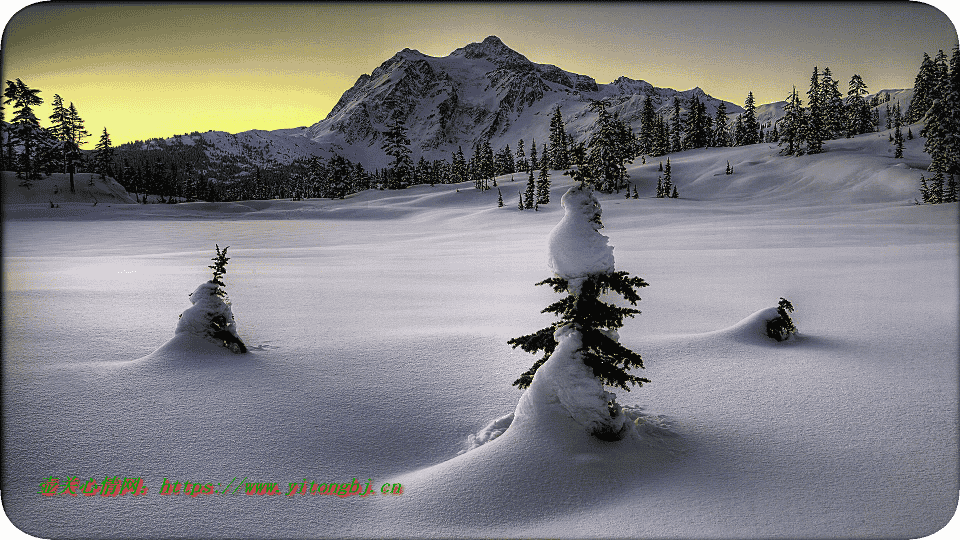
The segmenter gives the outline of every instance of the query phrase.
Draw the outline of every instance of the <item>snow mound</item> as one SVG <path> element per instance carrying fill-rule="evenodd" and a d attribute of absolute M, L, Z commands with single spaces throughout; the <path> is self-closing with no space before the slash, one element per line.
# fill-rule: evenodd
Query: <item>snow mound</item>
<path fill-rule="evenodd" d="M 490 422 L 475 434 L 470 434 L 467 439 L 467 448 L 458 453 L 459 455 L 479 447 L 493 440 L 504 433 L 512 424 L 515 414 L 509 413 Z"/>
<path fill-rule="evenodd" d="M 22 180 L 17 178 L 15 172 L 3 171 L 2 199 L 4 204 L 25 204 L 96 203 L 121 203 L 136 204 L 136 200 L 113 178 L 100 176 L 92 173 L 75 173 L 74 178 L 75 192 L 71 193 L 69 175 L 64 173 L 55 173 L 38 180 L 30 181 L 30 187 L 21 186 Z"/>
<path fill-rule="evenodd" d="M 194 305 L 182 313 L 174 334 L 183 333 L 203 338 L 223 346 L 235 352 L 247 352 L 245 347 L 237 334 L 236 325 L 230 302 L 225 291 L 216 283 L 209 281 L 200 285 L 190 296 L 191 301 Z"/>
<path fill-rule="evenodd" d="M 614 271 L 613 247 L 608 244 L 608 238 L 598 231 L 603 226 L 600 220 L 601 210 L 599 201 L 590 187 L 576 186 L 569 189 L 561 198 L 561 204 L 565 211 L 563 218 L 550 233 L 548 241 L 548 266 L 558 276 L 572 282 L 591 274 L 610 273 Z M 571 291 L 576 290 L 574 283 L 571 283 Z"/>
<path fill-rule="evenodd" d="M 521 425 L 528 423 L 555 423 L 554 417 L 571 418 L 588 433 L 618 439 L 622 438 L 630 427 L 615 400 L 616 395 L 605 390 L 603 384 L 583 361 L 581 351 L 582 337 L 579 331 L 569 326 L 561 326 L 554 335 L 558 344 L 551 356 L 537 371 L 531 384 L 521 397 L 516 408 L 514 424 Z"/>

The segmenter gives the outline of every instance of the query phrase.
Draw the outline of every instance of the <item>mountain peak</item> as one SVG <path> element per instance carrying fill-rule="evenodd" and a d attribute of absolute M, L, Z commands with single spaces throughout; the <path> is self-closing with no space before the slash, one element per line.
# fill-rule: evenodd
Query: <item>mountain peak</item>
<path fill-rule="evenodd" d="M 470 59 L 485 59 L 498 64 L 515 64 L 520 63 L 525 64 L 530 62 L 526 57 L 507 46 L 499 37 L 491 35 L 486 38 L 480 43 L 472 43 L 453 52 L 450 56 L 459 56 Z"/>

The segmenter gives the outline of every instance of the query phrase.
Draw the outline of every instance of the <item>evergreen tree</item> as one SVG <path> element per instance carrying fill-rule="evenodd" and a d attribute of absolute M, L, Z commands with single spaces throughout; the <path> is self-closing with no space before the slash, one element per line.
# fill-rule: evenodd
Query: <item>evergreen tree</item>
<path fill-rule="evenodd" d="M 381 148 L 386 154 L 392 158 L 390 176 L 388 184 L 389 189 L 403 189 L 412 183 L 413 164 L 409 147 L 411 141 L 407 138 L 405 126 L 397 115 L 388 123 L 387 130 L 384 134 L 384 142 Z"/>
<path fill-rule="evenodd" d="M 638 191 L 636 185 L 634 185 L 633 188 L 633 194 L 632 198 L 634 199 L 638 199 L 639 198 Z"/>
<path fill-rule="evenodd" d="M 746 145 L 755 144 L 759 142 L 759 134 L 760 128 L 759 123 L 756 117 L 756 110 L 754 97 L 751 90 L 746 98 L 745 103 L 742 123 L 743 137 L 741 144 Z"/>
<path fill-rule="evenodd" d="M 469 180 L 469 172 L 467 163 L 461 147 L 458 147 L 458 151 L 452 155 L 452 169 L 451 174 L 453 183 L 460 183 Z"/>
<path fill-rule="evenodd" d="M 74 145 L 78 148 L 82 147 L 85 143 L 84 139 L 90 136 L 90 133 L 86 131 L 83 119 L 79 115 L 77 109 L 73 103 L 71 102 L 68 109 L 70 117 L 70 129 L 69 131 L 72 137 Z"/>
<path fill-rule="evenodd" d="M 944 202 L 949 203 L 954 202 L 958 202 L 958 197 L 960 197 L 960 193 L 958 193 L 958 188 L 956 179 L 954 174 L 950 174 L 949 177 L 944 195 Z"/>
<path fill-rule="evenodd" d="M 646 94 L 643 104 L 641 116 L 641 121 L 640 146 L 641 152 L 649 154 L 653 152 L 655 139 L 657 130 L 655 120 L 656 112 L 653 105 L 651 96 Z"/>
<path fill-rule="evenodd" d="M 847 117 L 848 137 L 872 131 L 872 121 L 870 108 L 862 96 L 868 93 L 866 85 L 858 74 L 854 74 L 851 79 L 849 84 L 848 97 L 846 108 Z"/>
<path fill-rule="evenodd" d="M 609 113 L 606 102 L 602 101 L 591 101 L 590 108 L 598 113 L 598 120 L 588 142 L 589 155 L 587 161 L 592 175 L 596 177 L 595 186 L 597 190 L 608 193 L 621 188 L 626 176 L 626 169 L 625 164 L 635 158 L 633 138 L 626 126 L 617 118 Z"/>
<path fill-rule="evenodd" d="M 503 207 L 504 205 L 502 194 L 499 188 L 498 189 L 498 207 Z"/>
<path fill-rule="evenodd" d="M 805 138 L 807 145 L 807 153 L 812 154 L 822 153 L 824 134 L 824 122 L 823 113 L 821 105 L 821 93 L 818 68 L 815 66 L 808 95 L 809 112 L 805 127 Z"/>
<path fill-rule="evenodd" d="M 527 182 L 524 200 L 526 209 L 532 209 L 534 205 L 535 192 L 536 190 L 535 179 L 533 169 L 531 169 L 529 173 L 528 182 Z"/>
<path fill-rule="evenodd" d="M 550 189 L 551 185 L 549 172 L 547 168 L 542 168 L 540 171 L 539 180 L 536 187 L 536 204 L 548 204 L 550 201 Z"/>
<path fill-rule="evenodd" d="M 924 118 L 925 124 L 919 135 L 926 137 L 924 149 L 931 157 L 931 164 L 928 170 L 952 174 L 960 173 L 960 49 L 955 47 L 948 72 L 938 84 L 936 94 L 940 97 L 931 103 Z M 939 73 L 939 68 L 933 67 L 934 73 Z"/>
<path fill-rule="evenodd" d="M 656 190 L 656 198 L 663 198 L 664 196 L 664 190 L 663 185 L 662 176 L 658 175 L 658 182 Z"/>
<path fill-rule="evenodd" d="M 523 139 L 520 139 L 517 146 L 516 157 L 515 172 L 529 172 L 529 164 L 526 158 L 524 147 L 524 143 Z"/>
<path fill-rule="evenodd" d="M 795 155 L 801 152 L 800 148 L 803 138 L 805 120 L 803 110 L 802 103 L 794 86 L 791 95 L 787 97 L 786 104 L 784 107 L 784 117 L 781 119 L 779 131 L 780 137 L 779 145 L 788 145 L 780 153 L 787 155 Z"/>
<path fill-rule="evenodd" d="M 518 205 L 518 209 L 522 211 L 525 208 L 523 196 L 522 192 L 518 191 L 519 199 Z"/>
<path fill-rule="evenodd" d="M 640 355 L 620 345 L 613 336 L 613 332 L 622 327 L 624 318 L 640 313 L 637 309 L 617 306 L 602 301 L 611 292 L 615 292 L 635 307 L 640 298 L 636 290 L 648 285 L 642 278 L 631 276 L 626 271 L 611 271 L 591 274 L 572 280 L 559 275 L 540 281 L 537 285 L 549 285 L 558 293 L 566 293 L 565 297 L 545 308 L 543 312 L 558 315 L 558 321 L 532 334 L 510 339 L 508 344 L 534 354 L 542 351 L 544 355 L 512 384 L 523 390 L 531 384 L 537 371 L 553 354 L 558 344 L 556 337 L 558 330 L 565 328 L 579 333 L 582 337 L 582 345 L 579 350 L 584 363 L 603 384 L 617 387 L 629 391 L 631 385 L 641 386 L 649 380 L 627 373 L 634 367 L 643 368 L 643 361 Z M 597 229 L 601 228 L 599 202 L 591 221 Z M 570 190 L 584 190 L 585 186 Z"/>
<path fill-rule="evenodd" d="M 901 128 L 902 118 L 899 105 L 899 102 L 894 109 L 894 128 L 893 141 L 895 145 L 895 158 L 903 158 L 903 152 L 904 140 Z"/>
<path fill-rule="evenodd" d="M 538 163 L 537 146 L 534 138 L 531 144 L 530 159 L 530 166 L 527 172 L 531 172 L 537 168 Z"/>
<path fill-rule="evenodd" d="M 678 198 L 678 191 L 676 185 L 675 186 L 674 184 L 672 193 L 671 198 Z"/>
<path fill-rule="evenodd" d="M 29 187 L 31 180 L 36 180 L 40 178 L 41 164 L 39 158 L 40 148 L 43 143 L 43 131 L 32 108 L 43 103 L 43 99 L 39 97 L 40 90 L 31 88 L 18 78 L 14 81 L 7 80 L 4 92 L 4 104 L 13 104 L 15 112 L 11 122 L 12 126 L 8 134 L 9 144 L 23 146 L 17 162 L 17 176 L 23 180 L 21 184 Z"/>
<path fill-rule="evenodd" d="M 721 100 L 717 107 L 714 123 L 713 144 L 718 147 L 729 147 L 728 124 L 727 113 L 725 103 Z"/>
<path fill-rule="evenodd" d="M 550 157 L 551 165 L 553 169 L 566 169 L 570 167 L 568 151 L 568 141 L 559 105 L 554 108 L 554 113 L 551 119 L 549 145 L 551 150 Z"/>
<path fill-rule="evenodd" d="M 670 151 L 674 152 L 682 150 L 681 131 L 681 103 L 678 97 L 674 97 L 672 119 L 671 118 L 672 130 L 672 137 L 670 143 Z"/>
<path fill-rule="evenodd" d="M 830 68 L 826 67 L 822 73 L 822 78 L 820 83 L 821 97 L 821 105 L 824 121 L 824 132 L 826 137 L 831 139 L 845 136 L 846 132 L 846 120 L 842 95 L 838 87 L 839 81 L 833 79 Z"/>
<path fill-rule="evenodd" d="M 766 323 L 766 331 L 768 336 L 778 341 L 783 341 L 788 339 L 791 335 L 796 333 L 797 329 L 789 315 L 794 309 L 791 303 L 786 299 L 781 297 L 777 309 L 778 316 Z"/>
<path fill-rule="evenodd" d="M 664 166 L 663 185 L 663 196 L 668 198 L 671 194 L 671 189 L 673 186 L 671 175 L 671 166 L 669 158 L 667 158 L 665 168 Z"/>
<path fill-rule="evenodd" d="M 94 170 L 102 178 L 112 175 L 114 152 L 110 138 L 106 128 L 104 128 L 98 144 L 96 145 L 93 158 Z"/>

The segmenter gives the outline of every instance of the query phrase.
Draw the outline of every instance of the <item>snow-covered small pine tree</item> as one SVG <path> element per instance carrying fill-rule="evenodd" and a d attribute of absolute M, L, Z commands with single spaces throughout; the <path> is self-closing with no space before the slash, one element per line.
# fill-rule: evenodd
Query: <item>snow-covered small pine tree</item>
<path fill-rule="evenodd" d="M 189 297 L 193 305 L 181 314 L 175 333 L 177 334 L 186 333 L 210 340 L 238 354 L 248 352 L 238 334 L 230 302 L 224 287 L 223 277 L 226 272 L 228 246 L 221 251 L 216 244 L 216 256 L 212 259 L 215 263 L 208 268 L 213 269 L 213 278 L 199 286 Z"/>
<path fill-rule="evenodd" d="M 518 191 L 519 198 L 518 207 L 519 210 L 524 210 L 524 203 L 523 196 L 522 192 Z"/>
<path fill-rule="evenodd" d="M 630 276 L 626 271 L 615 271 L 613 250 L 606 237 L 598 231 L 602 227 L 600 205 L 589 184 L 569 189 L 560 200 L 566 214 L 551 233 L 548 243 L 549 265 L 555 275 L 536 285 L 550 285 L 557 293 L 566 293 L 565 297 L 545 308 L 543 312 L 558 315 L 558 321 L 534 333 L 509 340 L 509 344 L 531 353 L 544 352 L 543 356 L 512 384 L 527 390 L 518 405 L 517 412 L 536 409 L 546 403 L 558 402 L 564 411 L 594 436 L 603 440 L 620 440 L 629 427 L 614 394 L 603 389 L 605 384 L 630 391 L 630 385 L 640 386 L 650 380 L 628 373 L 631 368 L 644 367 L 641 355 L 619 344 L 617 331 L 623 324 L 624 317 L 633 317 L 639 310 L 606 303 L 602 298 L 611 291 L 617 293 L 633 306 L 641 299 L 635 290 L 648 285 L 642 278 Z"/>
<path fill-rule="evenodd" d="M 503 207 L 504 205 L 502 194 L 499 188 L 498 189 L 498 207 Z"/>
<path fill-rule="evenodd" d="M 677 198 L 679 197 L 677 188 L 674 184 L 672 192 L 673 193 L 669 196 L 672 198 Z"/>
<path fill-rule="evenodd" d="M 778 317 L 767 322 L 766 331 L 768 336 L 778 341 L 784 341 L 797 332 L 797 329 L 789 315 L 794 309 L 791 303 L 781 296 L 777 309 Z"/>
<path fill-rule="evenodd" d="M 663 192 L 664 192 L 663 187 L 662 176 L 658 176 L 658 181 L 656 193 L 656 197 L 658 198 L 662 198 L 664 197 Z"/>

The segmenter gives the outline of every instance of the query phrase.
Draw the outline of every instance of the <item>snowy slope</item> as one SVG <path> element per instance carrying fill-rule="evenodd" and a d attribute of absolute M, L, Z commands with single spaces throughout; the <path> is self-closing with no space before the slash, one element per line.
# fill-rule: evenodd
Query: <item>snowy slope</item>
<path fill-rule="evenodd" d="M 620 342 L 643 355 L 650 384 L 619 395 L 640 435 L 615 443 L 600 442 L 558 418 L 506 426 L 522 395 L 510 383 L 536 360 L 505 342 L 551 323 L 540 311 L 558 296 L 534 283 L 549 276 L 546 241 L 563 214 L 558 202 L 572 182 L 554 171 L 551 203 L 536 212 L 517 210 L 515 193 L 524 183 L 498 178 L 507 206 L 498 209 L 496 189 L 482 193 L 465 184 L 360 193 L 343 201 L 316 200 L 162 205 L 6 204 L 3 243 L 3 501 L 13 523 L 39 537 L 174 537 L 315 538 L 323 537 L 802 538 L 922 537 L 944 525 L 956 509 L 958 488 L 958 205 L 914 206 L 919 178 L 927 164 L 920 139 L 908 141 L 905 160 L 893 160 L 885 132 L 827 143 L 823 156 L 779 157 L 770 145 L 682 152 L 670 156 L 681 199 L 655 199 L 656 163 L 630 167 L 642 198 L 602 195 L 603 224 L 618 267 L 646 279 L 639 315 L 620 330 Z M 242 356 L 175 330 L 197 284 L 208 278 L 214 243 L 231 246 L 226 283 L 240 335 L 251 351 Z M 103 484 L 104 476 L 141 477 L 150 490 L 143 496 L 44 497 L 36 492 L 44 478 L 73 476 Z M 778 344 L 762 337 L 762 323 L 782 295 L 796 306 L 797 339 Z M 354 478 L 376 494 L 361 496 L 285 495 L 302 482 L 350 484 Z M 277 482 L 282 496 L 222 494 L 243 482 Z M 160 495 L 164 481 L 208 484 L 216 494 Z"/>
<path fill-rule="evenodd" d="M 111 203 L 135 203 L 134 198 L 118 183 L 111 177 L 102 178 L 95 173 L 75 173 L 74 178 L 74 192 L 70 192 L 70 181 L 69 174 L 55 173 L 38 180 L 29 181 L 29 186 L 23 186 L 23 180 L 17 178 L 15 172 L 3 171 L 2 200 L 4 204 L 27 204 L 44 203 L 48 206 L 52 203 L 57 204 L 65 202 L 78 203 L 94 203 L 98 202 Z"/>

